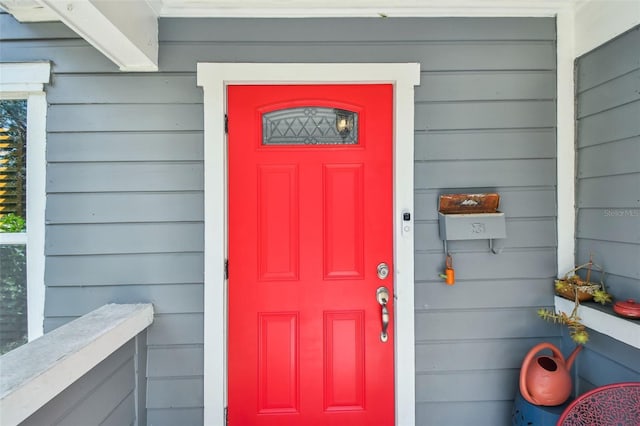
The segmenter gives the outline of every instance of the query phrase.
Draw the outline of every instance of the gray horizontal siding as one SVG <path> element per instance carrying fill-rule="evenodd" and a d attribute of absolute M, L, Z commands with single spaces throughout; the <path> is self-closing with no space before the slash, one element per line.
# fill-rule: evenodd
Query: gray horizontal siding
<path fill-rule="evenodd" d="M 143 106 L 127 104 L 114 105 L 110 104 L 83 105 L 81 109 L 76 105 L 63 104 L 61 105 L 51 105 L 48 110 L 47 132 L 111 132 L 134 131 L 152 131 L 156 132 L 173 131 L 184 131 L 203 130 L 203 105 L 179 104 L 147 104 Z"/>
<path fill-rule="evenodd" d="M 532 158 L 536 159 L 555 158 L 556 153 L 555 144 L 555 129 L 477 130 L 475 130 L 453 130 L 420 132 L 415 135 L 415 160 L 420 161 L 466 160 L 513 159 Z"/>
<path fill-rule="evenodd" d="M 204 201 L 202 192 L 138 192 L 134 194 L 129 192 L 79 193 L 60 193 L 50 194 L 47 203 L 46 220 L 48 224 L 70 224 L 148 222 L 174 222 L 178 221 L 197 222 L 203 222 L 203 207 Z"/>
<path fill-rule="evenodd" d="M 416 341 L 420 343 L 431 341 L 454 340 L 454 341 L 474 339 L 497 339 L 531 337 L 536 338 L 545 338 L 556 337 L 558 333 L 557 328 L 542 321 L 537 321 L 535 311 L 531 309 L 531 315 L 525 315 L 520 307 L 515 308 L 471 309 L 465 309 L 453 310 L 457 314 L 452 316 L 452 310 L 448 309 L 423 311 L 416 311 Z"/>
<path fill-rule="evenodd" d="M 555 159 L 535 159 L 519 160 L 494 160 L 460 161 L 450 164 L 446 162 L 438 162 L 430 163 L 418 162 L 415 166 L 416 188 L 421 189 L 466 187 L 472 183 L 479 187 L 504 186 L 505 182 L 504 176 L 510 176 L 509 183 L 514 186 L 555 186 L 556 172 Z M 474 177 L 471 183 L 469 176 Z"/>
<path fill-rule="evenodd" d="M 176 162 L 124 162 L 86 163 L 50 163 L 47 167 L 47 193 L 72 192 L 121 192 L 144 191 L 203 191 L 203 162 Z"/>
<path fill-rule="evenodd" d="M 496 101 L 529 99 L 534 100 L 550 100 L 555 99 L 555 75 L 553 71 L 494 71 L 474 72 L 464 71 L 462 72 L 438 72 L 424 73 L 421 78 L 420 85 L 416 87 L 415 94 L 418 99 L 431 102 L 442 101 L 470 101 L 474 100 L 483 101 L 496 100 Z"/>
<path fill-rule="evenodd" d="M 156 284 L 160 285 L 176 283 L 202 283 L 204 279 L 204 262 L 202 253 L 158 253 L 150 254 L 85 255 L 81 256 L 47 256 L 45 266 L 48 278 L 47 286 L 120 285 L 131 285 L 135 284 L 150 285 Z"/>
<path fill-rule="evenodd" d="M 64 133 L 49 133 L 47 141 L 48 148 L 47 157 L 48 162 L 92 162 L 179 161 L 201 161 L 203 157 L 202 131 L 160 132 L 147 132 L 129 132 L 107 133 L 86 132 Z"/>
<path fill-rule="evenodd" d="M 606 286 L 609 291 L 614 292 L 617 296 L 618 300 L 627 300 L 632 298 L 637 297 L 637 278 L 624 277 L 619 275 L 613 274 L 606 274 Z"/>
<path fill-rule="evenodd" d="M 198 378 L 180 378 L 162 379 L 150 378 L 147 405 L 148 409 L 164 408 L 169 406 L 175 408 L 199 408 L 203 407 L 203 381 L 201 377 Z"/>
<path fill-rule="evenodd" d="M 46 60 L 52 61 L 52 72 L 57 73 L 67 73 L 71 72 L 94 73 L 106 72 L 113 73 L 118 72 L 118 67 L 98 51 L 83 40 L 62 40 L 53 39 L 49 40 L 3 42 L 3 48 L 0 52 L 0 59 L 4 61 L 27 62 Z"/>
<path fill-rule="evenodd" d="M 203 319 L 203 315 L 199 313 L 193 313 L 191 314 L 171 314 L 157 315 L 154 319 L 154 325 L 148 330 L 147 342 L 149 346 L 165 345 L 179 345 L 200 344 L 204 344 L 203 333 L 204 328 Z"/>
<path fill-rule="evenodd" d="M 195 74 L 175 74 L 163 73 L 161 74 L 127 74 L 119 77 L 119 85 L 109 85 L 114 76 L 107 74 L 102 75 L 64 74 L 56 76 L 47 93 L 47 98 L 49 102 L 57 104 L 111 104 L 115 103 L 132 104 L 202 104 L 202 89 L 197 86 Z"/>
<path fill-rule="evenodd" d="M 462 102 L 417 103 L 415 110 L 415 124 L 416 130 L 444 130 L 528 128 L 553 127 L 555 123 L 555 103 L 551 101 L 521 101 Z"/>
<path fill-rule="evenodd" d="M 21 425 L 62 425 L 74 426 L 92 424 L 105 424 L 133 425 L 136 419 L 135 402 L 135 367 L 134 362 L 136 341 L 132 340 L 119 349 L 70 386 L 22 423 Z"/>
<path fill-rule="evenodd" d="M 157 316 L 148 333 L 148 425 L 202 424 L 203 315 L 202 311 L 203 253 L 203 126 L 202 93 L 195 83 L 196 62 L 421 62 L 421 84 L 416 90 L 415 143 L 416 293 L 418 376 L 417 425 L 462 424 L 507 425 L 519 360 L 536 341 L 558 339 L 559 330 L 535 318 L 535 308 L 552 304 L 550 281 L 555 275 L 555 19 L 545 18 L 286 19 L 282 20 L 210 19 L 164 19 L 160 20 L 160 73 L 151 74 L 124 74 L 97 51 L 59 25 L 36 26 L 0 33 L 3 38 L 2 60 L 52 60 L 54 77 L 47 89 L 49 106 L 48 134 L 46 280 L 48 285 L 45 327 L 51 329 L 106 301 L 153 301 Z M 495 190 L 501 194 L 501 209 L 507 215 L 508 238 L 495 244 L 504 251 L 499 255 L 490 255 L 486 241 L 452 242 L 458 283 L 450 289 L 437 277 L 445 261 L 437 231 L 437 200 L 440 193 Z M 497 364 L 495 352 L 510 354 L 502 366 Z M 462 354 L 475 352 L 473 360 Z"/>
<path fill-rule="evenodd" d="M 128 285 L 127 292 L 123 292 L 121 286 L 67 286 L 63 287 L 57 286 L 51 286 L 47 288 L 46 297 L 48 301 L 45 312 L 47 317 L 70 316 L 80 316 L 109 303 L 134 303 L 139 302 L 154 303 L 154 314 L 203 313 L 203 288 L 201 283 L 192 284 L 182 283 L 179 284 L 155 285 Z"/>
<path fill-rule="evenodd" d="M 430 402 L 418 402 L 416 405 L 416 414 L 418 418 L 427 418 L 432 419 L 434 425 L 475 425 L 481 423 L 489 425 L 511 425 L 511 417 L 510 413 L 513 405 L 513 401 L 509 400 L 507 401 L 477 401 L 461 403 L 448 401 Z"/>
<path fill-rule="evenodd" d="M 148 426 L 163 426 L 186 425 L 199 425 L 204 424 L 203 408 L 171 408 L 167 409 L 148 409 Z"/>
<path fill-rule="evenodd" d="M 592 239 L 623 243 L 640 244 L 640 213 L 634 215 L 624 210 L 579 209 L 578 220 L 581 226 L 577 233 L 577 237 L 581 239 Z"/>
<path fill-rule="evenodd" d="M 183 345 L 185 346 L 162 347 L 157 347 L 151 348 L 148 352 L 148 368 L 147 373 L 149 378 L 186 377 L 195 377 L 202 376 L 203 372 L 203 350 L 202 345 Z"/>
<path fill-rule="evenodd" d="M 204 227 L 202 223 L 141 223 L 137 224 L 113 224 L 51 225 L 47 227 L 45 249 L 45 255 L 82 255 L 105 254 L 154 253 L 166 253 L 199 252 L 203 251 Z"/>
<path fill-rule="evenodd" d="M 640 357 L 638 357 L 638 349 L 631 347 L 609 337 L 590 330 L 590 341 L 586 348 L 576 359 L 576 368 L 579 373 L 575 385 L 575 390 L 578 394 L 586 392 L 596 387 L 614 383 L 634 381 L 640 381 Z M 593 367 L 602 365 L 604 368 Z"/>
<path fill-rule="evenodd" d="M 577 62 L 578 149 L 577 158 L 577 204 L 576 255 L 579 262 L 591 257 L 606 270 L 605 283 L 615 299 L 640 298 L 640 68 L 640 26 L 579 58 Z M 576 361 L 578 376 L 576 383 L 577 392 L 582 393 L 595 387 L 615 382 L 640 381 L 640 349 L 634 348 L 590 330 L 591 339 Z"/>
<path fill-rule="evenodd" d="M 630 368 L 617 362 L 619 356 L 620 346 L 619 342 L 612 341 L 610 348 L 599 348 L 604 349 L 601 353 L 593 349 L 584 352 L 580 358 L 578 366 L 580 373 L 580 380 L 589 383 L 593 385 L 602 386 L 603 384 L 633 381 L 640 381 L 640 364 L 637 362 Z M 604 370 L 591 368 L 594 365 L 606 365 L 608 369 Z"/>
<path fill-rule="evenodd" d="M 537 338 L 519 338 L 513 339 L 462 340 L 457 342 L 430 342 L 426 344 L 421 344 L 416 347 L 416 373 L 421 374 L 437 374 L 445 371 L 454 372 L 481 370 L 499 370 L 503 369 L 516 370 L 520 368 L 523 360 L 521 354 L 527 352 L 538 343 Z M 560 338 L 550 340 L 556 344 L 560 344 Z M 514 395 L 509 395 L 510 400 Z"/>
<path fill-rule="evenodd" d="M 415 288 L 415 311 L 427 311 L 434 306 L 438 309 L 465 309 L 500 308 L 504 306 L 519 307 L 525 308 L 542 306 L 548 303 L 548 290 L 546 286 L 549 278 L 509 279 L 493 279 L 488 281 L 475 279 L 457 279 L 456 285 L 451 288 L 433 284 L 437 277 L 433 277 L 432 281 L 417 281 Z M 485 298 L 485 294 L 492 294 L 493 298 Z M 431 302 L 437 300 L 437 304 Z"/>
<path fill-rule="evenodd" d="M 622 75 L 604 84 L 595 87 L 580 94 L 577 105 L 577 117 L 581 118 L 625 104 L 640 100 L 640 70 L 636 70 L 626 74 Z M 638 88 L 635 90 L 628 90 L 631 88 Z"/>
<path fill-rule="evenodd" d="M 616 141 L 623 139 L 635 137 L 640 133 L 640 121 L 636 118 L 640 117 L 640 100 L 613 108 L 594 115 L 588 116 L 578 120 L 577 129 L 580 136 L 578 140 L 578 145 L 580 148 L 601 143 Z"/>
<path fill-rule="evenodd" d="M 639 375 L 640 373 L 640 357 L 638 357 L 638 350 L 617 341 L 608 336 L 594 331 L 591 335 L 591 346 L 607 350 L 605 348 L 610 348 L 609 352 L 616 352 L 615 362 L 620 368 L 632 370 L 635 375 L 631 376 L 626 380 L 631 380 L 640 381 Z M 606 377 L 606 370 L 598 371 L 601 369 L 595 369 L 589 374 L 596 375 L 601 375 Z M 586 356 L 583 358 L 588 358 L 598 356 L 595 354 L 589 354 L 589 352 L 585 352 Z M 622 380 L 613 380 L 617 382 Z"/>
<path fill-rule="evenodd" d="M 634 244 L 579 238 L 577 241 L 577 250 L 576 255 L 577 259 L 588 259 L 591 254 L 594 259 L 599 260 L 598 264 L 604 268 L 608 275 L 612 274 L 639 280 L 640 276 L 637 259 L 640 259 L 640 245 Z M 636 284 L 636 293 L 637 291 L 637 282 Z"/>
<path fill-rule="evenodd" d="M 516 388 L 518 371 L 506 369 L 480 371 L 459 372 L 448 374 L 417 374 L 416 379 L 416 402 L 449 402 L 458 400 L 471 401 L 508 401 L 513 400 Z M 457 386 L 451 386 L 446 383 L 452 380 Z M 476 391 L 483 387 L 483 392 Z"/>
<path fill-rule="evenodd" d="M 135 398 L 133 394 L 130 394 L 127 398 L 118 405 L 100 425 L 101 426 L 124 426 L 128 425 L 135 426 L 136 424 L 135 420 L 131 420 L 130 412 L 135 412 Z"/>
<path fill-rule="evenodd" d="M 268 20 L 244 19 L 235 19 L 226 24 L 219 20 L 213 21 L 206 19 L 161 19 L 162 27 L 159 37 L 162 42 L 174 41 L 189 42 L 209 42 L 213 40 L 224 42 L 261 42 L 277 44 L 292 41 L 291 33 L 296 33 L 295 41 L 308 42 L 314 45 L 325 42 L 359 41 L 398 42 L 465 41 L 478 40 L 501 40 L 510 41 L 516 38 L 523 40 L 555 40 L 555 21 L 543 18 L 502 18 L 499 23 L 491 19 L 453 18 L 426 19 L 422 18 L 405 18 L 399 20 L 359 18 L 328 20 L 300 19 L 272 19 Z M 245 31 L 250 27 L 253 31 Z"/>
<path fill-rule="evenodd" d="M 296 42 L 285 42 L 274 45 L 264 42 L 227 43 L 205 42 L 199 43 L 175 42 L 166 42 L 160 46 L 160 66 L 167 71 L 176 72 L 195 69 L 197 61 L 217 61 L 232 62 L 245 60 L 251 57 L 257 62 L 272 62 L 276 60 L 286 62 L 378 62 L 384 57 L 383 62 L 421 62 L 424 71 L 458 70 L 551 70 L 555 68 L 554 45 L 553 41 L 535 41 L 439 42 L 358 42 L 340 42 L 315 43 L 311 46 Z"/>
<path fill-rule="evenodd" d="M 576 189 L 578 206 L 582 208 L 601 208 L 609 210 L 616 209 L 631 209 L 632 212 L 638 208 L 638 200 L 640 200 L 640 174 L 636 173 L 634 174 L 615 175 L 578 180 Z M 615 187 L 615 192 L 610 189 Z M 614 169 L 611 173 L 616 173 Z"/>
<path fill-rule="evenodd" d="M 550 249 L 511 250 L 505 251 L 499 255 L 489 254 L 488 246 L 481 252 L 454 252 L 454 264 L 457 280 L 472 279 L 480 280 L 493 279 L 550 278 L 555 274 L 555 253 Z M 416 280 L 437 280 L 443 268 L 444 262 L 442 253 L 429 253 L 417 252 L 416 257 Z M 492 268 L 486 268 L 487 263 L 491 264 Z"/>
<path fill-rule="evenodd" d="M 586 147 L 580 150 L 580 160 L 581 166 L 578 172 L 578 178 L 585 178 L 620 175 L 635 173 L 637 177 L 640 173 L 640 137 L 631 137 L 633 138 L 618 141 L 615 143 L 610 143 Z M 611 164 L 615 164 L 615 169 L 611 169 Z"/>
<path fill-rule="evenodd" d="M 640 32 L 637 27 L 611 42 L 607 43 L 588 53 L 579 58 L 579 62 L 576 72 L 578 86 L 576 91 L 580 94 L 599 85 L 615 79 L 640 68 L 640 54 L 637 49 L 640 44 Z"/>

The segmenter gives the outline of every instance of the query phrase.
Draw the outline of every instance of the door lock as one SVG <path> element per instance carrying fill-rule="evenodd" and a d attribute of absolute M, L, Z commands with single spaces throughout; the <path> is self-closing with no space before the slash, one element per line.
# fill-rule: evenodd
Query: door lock
<path fill-rule="evenodd" d="M 383 280 L 387 278 L 389 274 L 389 266 L 385 263 L 383 262 L 377 265 L 377 275 L 379 279 Z"/>

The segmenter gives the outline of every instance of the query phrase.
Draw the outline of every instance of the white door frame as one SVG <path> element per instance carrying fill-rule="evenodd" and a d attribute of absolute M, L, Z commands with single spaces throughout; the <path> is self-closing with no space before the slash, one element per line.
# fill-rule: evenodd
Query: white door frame
<path fill-rule="evenodd" d="M 414 272 L 414 236 L 413 231 L 414 173 L 414 87 L 420 82 L 420 67 L 419 63 L 382 64 L 314 64 L 253 63 L 197 63 L 197 84 L 203 88 L 204 96 L 204 347 L 204 425 L 223 425 L 226 402 L 227 376 L 227 292 L 224 265 L 227 254 L 227 168 L 228 164 L 224 118 L 226 111 L 226 86 L 237 84 L 390 84 L 394 85 L 393 168 L 394 281 L 395 289 L 394 315 L 395 321 L 395 393 L 396 425 L 415 425 Z M 410 213 L 411 219 L 407 222 L 403 221 L 403 213 Z"/>

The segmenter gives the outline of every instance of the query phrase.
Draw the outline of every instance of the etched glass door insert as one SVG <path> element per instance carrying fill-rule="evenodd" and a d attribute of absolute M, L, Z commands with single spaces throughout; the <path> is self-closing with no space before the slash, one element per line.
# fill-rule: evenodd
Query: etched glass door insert
<path fill-rule="evenodd" d="M 319 145 L 342 144 L 353 145 L 358 144 L 358 114 L 352 111 L 327 107 L 306 106 L 279 110 L 263 114 L 262 119 L 263 134 L 262 145 Z"/>

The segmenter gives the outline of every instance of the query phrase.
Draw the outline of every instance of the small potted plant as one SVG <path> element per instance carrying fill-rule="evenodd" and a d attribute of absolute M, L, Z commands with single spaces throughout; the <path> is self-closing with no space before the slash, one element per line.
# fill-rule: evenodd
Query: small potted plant
<path fill-rule="evenodd" d="M 589 335 L 577 314 L 580 303 L 592 299 L 596 302 L 603 304 L 609 303 L 613 300 L 611 296 L 606 290 L 604 284 L 604 272 L 602 268 L 594 263 L 593 263 L 591 256 L 589 262 L 579 266 L 570 271 L 561 279 L 555 280 L 555 292 L 560 296 L 574 301 L 574 307 L 571 313 L 567 314 L 563 312 L 555 312 L 549 309 L 542 308 L 538 310 L 538 316 L 545 320 L 568 326 L 570 338 L 577 344 L 585 344 L 589 339 Z M 595 283 L 591 281 L 592 270 L 596 270 L 600 275 L 600 283 Z M 584 279 L 577 273 L 582 270 L 586 271 Z"/>

